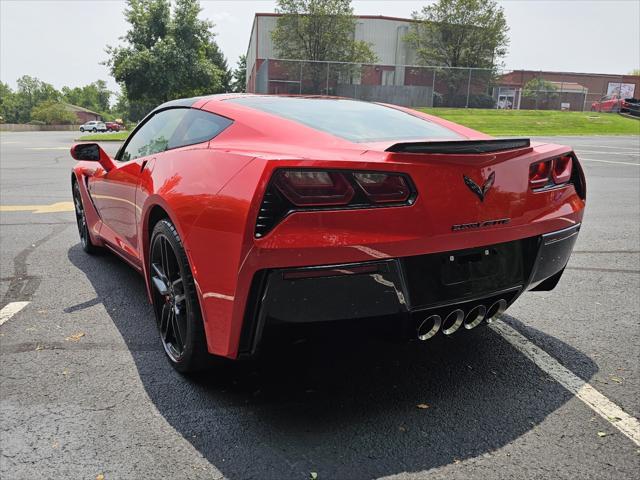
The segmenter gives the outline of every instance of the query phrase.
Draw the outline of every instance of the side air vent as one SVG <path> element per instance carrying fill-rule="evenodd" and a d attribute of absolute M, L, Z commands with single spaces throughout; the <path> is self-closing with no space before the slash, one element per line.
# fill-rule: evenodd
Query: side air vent
<path fill-rule="evenodd" d="M 282 197 L 273 184 L 270 184 L 265 193 L 259 211 L 255 229 L 255 237 L 260 238 L 270 231 L 287 213 L 289 210 L 289 205 Z"/>

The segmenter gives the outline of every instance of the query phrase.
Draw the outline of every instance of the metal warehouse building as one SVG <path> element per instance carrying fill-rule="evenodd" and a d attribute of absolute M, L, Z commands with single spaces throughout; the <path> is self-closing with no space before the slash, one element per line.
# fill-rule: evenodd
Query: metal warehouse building
<path fill-rule="evenodd" d="M 355 39 L 369 43 L 378 60 L 370 65 L 345 64 L 338 62 L 313 62 L 305 59 L 285 60 L 279 58 L 273 44 L 271 35 L 277 25 L 278 13 L 257 13 L 254 18 L 247 53 L 247 78 L 246 91 L 252 93 L 283 94 L 314 94 L 333 95 L 410 106 L 436 106 L 485 108 L 589 110 L 592 102 L 617 92 L 629 97 L 640 95 L 639 76 L 625 75 L 520 70 L 502 71 L 497 76 L 495 71 L 462 67 L 451 69 L 434 66 L 417 66 L 418 60 L 415 49 L 404 40 L 415 21 L 411 19 L 383 16 L 356 16 Z M 544 90 L 531 91 L 526 85 L 532 80 L 544 80 Z"/>
<path fill-rule="evenodd" d="M 404 86 L 406 69 L 403 65 L 411 65 L 416 63 L 415 52 L 404 40 L 413 21 L 409 19 L 381 16 L 366 16 L 357 16 L 355 38 L 369 43 L 377 57 L 377 64 L 357 78 L 351 78 L 347 84 L 382 86 Z M 278 57 L 273 45 L 271 33 L 276 27 L 279 14 L 271 13 L 257 13 L 254 18 L 247 55 L 247 92 L 260 93 L 302 93 L 302 81 L 290 72 L 295 69 L 290 62 L 278 62 Z M 334 71 L 328 71 L 326 80 L 327 86 L 317 93 L 345 94 L 338 86 L 339 82 L 333 75 Z M 328 83 L 332 84 L 330 89 Z"/>

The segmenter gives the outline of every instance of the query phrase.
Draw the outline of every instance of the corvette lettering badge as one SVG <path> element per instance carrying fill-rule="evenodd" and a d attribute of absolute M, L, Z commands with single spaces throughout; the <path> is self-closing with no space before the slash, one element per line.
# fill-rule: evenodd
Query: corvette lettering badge
<path fill-rule="evenodd" d="M 501 219 L 497 219 L 478 222 L 469 223 L 463 224 L 458 224 L 452 225 L 452 231 L 471 230 L 482 228 L 508 224 L 510 222 L 510 218 L 503 218 Z"/>

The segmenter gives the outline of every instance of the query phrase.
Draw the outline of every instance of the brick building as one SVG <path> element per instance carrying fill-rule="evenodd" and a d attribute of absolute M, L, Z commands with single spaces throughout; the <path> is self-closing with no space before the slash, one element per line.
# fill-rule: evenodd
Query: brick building
<path fill-rule="evenodd" d="M 640 96 L 640 77 L 631 75 L 582 73 L 570 72 L 558 72 L 523 70 L 514 70 L 503 75 L 498 79 L 497 84 L 493 91 L 498 107 L 504 107 L 518 109 L 562 109 L 578 111 L 589 110 L 592 103 L 604 96 L 622 91 L 623 96 L 627 97 Z M 524 95 L 524 90 L 528 83 L 539 78 L 548 88 L 541 90 L 538 95 Z"/>
<path fill-rule="evenodd" d="M 98 113 L 82 107 L 70 104 L 65 104 L 68 110 L 72 112 L 76 115 L 78 124 L 83 124 L 89 121 L 96 120 L 102 120 L 102 116 Z"/>

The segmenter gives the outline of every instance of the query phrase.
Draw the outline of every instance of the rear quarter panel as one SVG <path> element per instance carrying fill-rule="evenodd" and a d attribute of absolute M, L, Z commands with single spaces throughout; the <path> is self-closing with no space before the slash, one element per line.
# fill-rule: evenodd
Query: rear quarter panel
<path fill-rule="evenodd" d="M 168 215 L 182 239 L 198 288 L 200 275 L 200 266 L 207 261 L 206 254 L 194 257 L 191 241 L 193 228 L 200 216 L 212 208 L 216 209 L 220 204 L 218 193 L 222 188 L 229 181 L 251 161 L 253 157 L 208 149 L 208 143 L 196 146 L 184 147 L 157 154 L 146 166 L 141 175 L 141 181 L 136 203 L 141 206 L 138 222 L 140 230 L 140 249 L 143 253 L 146 274 L 150 233 L 149 217 L 155 206 L 161 207 Z M 218 249 L 216 244 L 209 244 L 207 248 L 211 251 Z"/>

